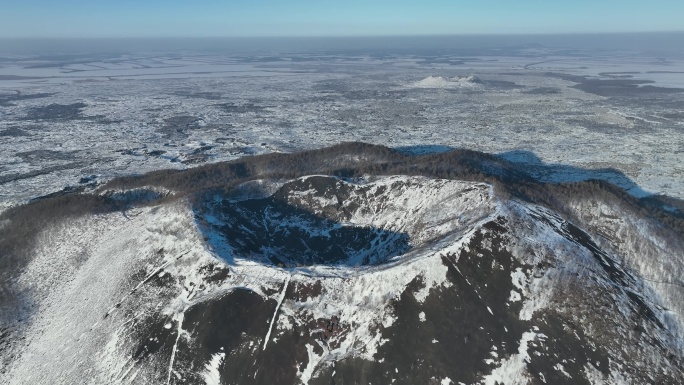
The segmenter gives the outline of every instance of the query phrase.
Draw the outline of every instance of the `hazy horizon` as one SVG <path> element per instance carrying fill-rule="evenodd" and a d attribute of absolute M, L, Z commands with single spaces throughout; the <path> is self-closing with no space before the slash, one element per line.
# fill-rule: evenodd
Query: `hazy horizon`
<path fill-rule="evenodd" d="M 496 49 L 528 47 L 558 48 L 576 50 L 619 51 L 633 51 L 675 54 L 684 54 L 684 47 L 680 43 L 684 38 L 684 32 L 674 32 L 584 33 L 562 34 L 517 34 L 511 35 L 489 34 L 415 35 L 374 36 L 312 36 L 304 37 L 284 36 L 262 37 L 134 37 L 118 38 L 114 37 L 68 38 L 59 37 L 47 38 L 0 38 L 0 54 L 33 53 L 124 53 L 148 51 L 174 51 L 254 53 L 321 52 L 363 52 L 404 53 L 412 51 L 449 51 L 461 54 L 483 54 L 484 49 L 490 54 L 496 54 Z"/>
<path fill-rule="evenodd" d="M 186 36 L 197 37 L 340 36 L 437 35 L 470 34 L 542 34 L 575 33 L 662 32 L 682 30 L 681 21 L 684 10 L 684 3 L 675 4 L 665 0 L 656 0 L 649 2 L 606 0 L 599 3 L 583 0 L 568 2 L 556 2 L 488 0 L 477 2 L 458 2 L 443 0 L 429 0 L 419 3 L 403 0 L 366 2 L 354 0 L 338 3 L 297 0 L 286 1 L 262 0 L 257 2 L 208 0 L 200 3 L 189 3 L 178 0 L 137 2 L 129 0 L 114 2 L 96 2 L 80 0 L 67 0 L 57 4 L 44 0 L 26 0 L 4 5 L 0 21 L 0 37 L 163 37 Z"/>

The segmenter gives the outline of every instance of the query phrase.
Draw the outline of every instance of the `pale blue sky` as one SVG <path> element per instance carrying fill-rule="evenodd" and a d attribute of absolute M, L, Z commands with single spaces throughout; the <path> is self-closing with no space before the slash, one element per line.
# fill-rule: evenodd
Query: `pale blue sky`
<path fill-rule="evenodd" d="M 382 35 L 469 34 L 509 34 L 674 31 L 684 30 L 684 0 L 662 0 L 641 1 L 625 0 L 575 0 L 571 1 L 537 0 L 483 0 L 461 1 L 433 0 L 414 1 L 396 0 L 367 1 L 350 0 L 337 2 L 301 0 L 198 0 L 194 1 L 168 0 L 105 0 L 0 0 L 0 37 L 120 37 L 241 36 L 327 36 Z"/>

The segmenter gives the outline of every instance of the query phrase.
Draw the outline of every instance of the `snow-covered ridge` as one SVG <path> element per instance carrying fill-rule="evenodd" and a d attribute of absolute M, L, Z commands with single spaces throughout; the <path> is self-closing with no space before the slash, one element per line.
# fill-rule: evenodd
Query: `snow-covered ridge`
<path fill-rule="evenodd" d="M 237 202 L 250 199 L 254 199 L 265 198 L 275 193 L 286 181 L 279 181 L 258 179 L 243 183 L 234 188 L 228 199 L 231 201 Z"/>
<path fill-rule="evenodd" d="M 620 262 L 643 277 L 643 291 L 654 298 L 666 309 L 663 320 L 669 330 L 679 335 L 679 341 L 684 341 L 684 270 L 684 240 L 663 229 L 661 224 L 648 217 L 639 216 L 632 212 L 626 212 L 617 205 L 599 201 L 571 200 L 568 205 L 582 221 L 597 235 L 595 239 L 602 248 L 610 250 L 620 258 Z M 684 344 L 677 349 L 684 351 Z"/>
<path fill-rule="evenodd" d="M 175 193 L 170 190 L 156 186 L 151 186 L 147 187 L 140 187 L 140 188 L 121 190 L 123 189 L 99 191 L 99 194 L 120 202 L 130 204 L 151 202 L 173 194 Z"/>

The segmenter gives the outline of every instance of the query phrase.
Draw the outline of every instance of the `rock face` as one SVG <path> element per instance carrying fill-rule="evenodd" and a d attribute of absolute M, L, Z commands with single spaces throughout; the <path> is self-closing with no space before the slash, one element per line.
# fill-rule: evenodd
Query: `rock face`
<path fill-rule="evenodd" d="M 34 257 L 16 281 L 31 302 L 32 323 L 2 342 L 12 356 L 2 375 L 4 383 L 267 384 L 681 384 L 684 380 L 681 301 L 645 279 L 643 264 L 633 263 L 635 250 L 623 244 L 618 248 L 551 209 L 513 198 L 500 196 L 486 183 L 398 175 L 349 179 L 320 175 L 287 180 L 252 180 L 226 192 L 207 192 L 197 197 L 137 206 L 122 213 L 103 214 L 63 223 L 42 232 Z M 683 268 L 682 254 L 666 259 L 670 270 Z M 658 243 L 643 227 L 644 244 Z"/>

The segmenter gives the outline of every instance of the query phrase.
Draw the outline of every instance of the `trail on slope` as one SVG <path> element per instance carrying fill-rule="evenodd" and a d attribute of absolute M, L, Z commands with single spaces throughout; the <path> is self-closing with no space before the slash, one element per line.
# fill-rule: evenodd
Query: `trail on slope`
<path fill-rule="evenodd" d="M 280 296 L 270 323 L 268 331 L 264 340 L 263 350 L 265 350 L 271 334 L 276 318 L 278 314 L 286 293 L 291 277 L 289 274 L 285 279 L 283 288 L 280 294 Z"/>

